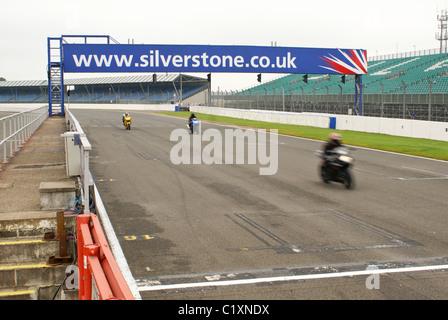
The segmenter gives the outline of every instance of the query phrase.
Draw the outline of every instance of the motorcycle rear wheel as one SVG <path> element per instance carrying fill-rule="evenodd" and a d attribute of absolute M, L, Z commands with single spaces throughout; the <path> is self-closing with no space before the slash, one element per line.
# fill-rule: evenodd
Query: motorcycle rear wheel
<path fill-rule="evenodd" d="M 349 172 L 350 171 L 345 170 L 343 173 L 343 182 L 346 188 L 347 189 L 351 189 L 353 187 L 352 178 Z"/>

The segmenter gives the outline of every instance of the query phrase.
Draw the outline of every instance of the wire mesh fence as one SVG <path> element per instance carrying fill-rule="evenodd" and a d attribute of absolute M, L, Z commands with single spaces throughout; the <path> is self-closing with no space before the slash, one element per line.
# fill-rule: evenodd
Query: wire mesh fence
<path fill-rule="evenodd" d="M 253 94 L 245 92 L 241 93 L 212 92 L 211 99 L 211 105 L 216 107 L 250 109 L 269 110 L 291 112 L 326 113 L 333 114 L 339 114 L 360 115 L 360 111 L 363 116 L 395 118 L 424 120 L 448 122 L 448 94 L 364 94 L 362 100 L 363 101 L 361 111 L 355 104 L 355 100 L 354 95 L 349 95 L 343 94 L 337 95 L 333 94 L 305 95 L 293 95 L 281 92 L 280 94 Z"/>

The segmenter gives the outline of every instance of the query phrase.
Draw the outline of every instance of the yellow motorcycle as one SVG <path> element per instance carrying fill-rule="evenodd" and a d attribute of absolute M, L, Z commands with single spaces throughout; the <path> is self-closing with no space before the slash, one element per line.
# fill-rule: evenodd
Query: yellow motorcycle
<path fill-rule="evenodd" d="M 131 130 L 132 118 L 129 116 L 125 116 L 124 118 L 123 125 L 125 126 L 126 130 Z"/>

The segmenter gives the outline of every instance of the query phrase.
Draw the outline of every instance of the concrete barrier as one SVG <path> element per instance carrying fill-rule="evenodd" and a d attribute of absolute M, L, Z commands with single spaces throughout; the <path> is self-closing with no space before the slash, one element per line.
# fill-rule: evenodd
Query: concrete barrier
<path fill-rule="evenodd" d="M 0 111 L 11 112 L 21 112 L 26 111 L 37 108 L 39 107 L 48 105 L 49 104 L 41 103 L 1 103 L 0 106 Z"/>
<path fill-rule="evenodd" d="M 177 105 L 173 104 L 90 104 L 70 103 L 69 106 L 70 109 L 86 109 L 115 110 L 136 111 L 175 111 Z"/>
<path fill-rule="evenodd" d="M 344 115 L 336 115 L 337 119 L 336 125 L 336 129 L 376 133 L 407 137 L 431 139 L 432 140 L 448 141 L 448 122 L 442 122 L 416 120 L 372 117 L 364 117 Z"/>
<path fill-rule="evenodd" d="M 448 141 L 448 122 L 441 122 L 403 119 L 387 118 L 369 117 L 349 115 L 322 114 L 299 113 L 257 110 L 224 108 L 197 106 L 192 106 L 189 111 L 250 120 L 315 127 L 375 133 L 416 138 L 421 138 L 444 141 Z"/>
<path fill-rule="evenodd" d="M 224 108 L 201 106 L 190 106 L 190 111 L 244 119 L 249 120 L 288 124 L 345 130 L 376 133 L 417 138 L 421 138 L 444 141 L 448 141 L 448 122 L 442 122 L 389 118 L 369 117 L 350 115 L 344 115 L 309 113 L 298 113 L 263 110 L 255 110 Z M 176 104 L 79 104 L 71 103 L 69 108 L 76 109 L 92 109 L 142 111 L 176 111 Z M 28 110 L 38 104 L 0 104 L 0 110 Z"/>
<path fill-rule="evenodd" d="M 330 124 L 330 115 L 307 114 L 287 112 L 283 112 L 264 110 L 252 110 L 242 109 L 222 108 L 198 106 L 191 106 L 189 111 L 222 116 L 231 117 L 249 120 L 268 122 L 316 127 L 325 128 L 329 128 Z"/>
<path fill-rule="evenodd" d="M 68 106 L 72 109 L 93 109 L 114 110 L 155 111 L 177 111 L 176 109 L 177 105 L 173 104 L 112 104 L 76 103 L 72 103 L 68 104 L 66 101 L 66 107 Z M 11 112 L 20 112 L 47 105 L 48 104 L 42 103 L 34 103 L 24 104 L 7 103 L 3 104 L 0 104 L 0 111 Z"/>

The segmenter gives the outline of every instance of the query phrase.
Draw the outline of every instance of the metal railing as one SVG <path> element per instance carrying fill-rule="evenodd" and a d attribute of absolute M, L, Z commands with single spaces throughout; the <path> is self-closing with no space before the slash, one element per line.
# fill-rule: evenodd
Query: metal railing
<path fill-rule="evenodd" d="M 81 126 L 77 120 L 73 115 L 67 108 L 65 115 L 66 121 L 69 131 L 79 136 L 79 141 L 81 160 L 80 158 L 81 168 L 81 172 L 80 176 L 81 182 L 81 198 L 83 209 L 83 214 L 90 214 L 89 203 L 89 195 L 90 193 L 89 188 L 93 185 L 93 181 L 90 174 L 89 163 L 89 154 L 92 147 L 85 134 Z"/>
<path fill-rule="evenodd" d="M 48 117 L 48 109 L 46 105 L 38 108 L 33 109 L 14 114 L 0 119 L 0 172 L 1 170 L 1 163 L 8 163 L 9 160 L 35 132 Z"/>
<path fill-rule="evenodd" d="M 446 53 L 446 51 L 442 50 L 439 49 L 441 48 L 435 48 L 433 49 L 416 50 L 405 52 L 397 53 L 372 56 L 368 57 L 368 62 L 375 61 L 404 58 L 422 56 L 431 55 L 435 54 Z"/>
<path fill-rule="evenodd" d="M 291 112 L 305 112 L 339 114 L 351 114 L 355 115 L 359 112 L 355 107 L 354 96 L 346 94 L 292 94 L 282 93 L 274 95 L 272 94 L 260 95 L 226 93 L 220 92 L 221 93 L 212 92 L 211 106 L 230 108 L 269 110 Z M 423 120 L 448 122 L 448 94 L 443 93 L 413 94 L 406 94 L 402 93 L 394 94 L 389 93 L 377 94 L 363 94 L 363 100 L 362 115 L 366 116 Z"/>

